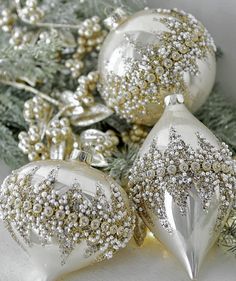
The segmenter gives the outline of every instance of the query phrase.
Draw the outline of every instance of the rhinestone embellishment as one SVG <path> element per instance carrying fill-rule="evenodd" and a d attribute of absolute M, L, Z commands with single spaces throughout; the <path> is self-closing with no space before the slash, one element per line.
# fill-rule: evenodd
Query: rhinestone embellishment
<path fill-rule="evenodd" d="M 194 185 L 201 200 L 203 209 L 207 211 L 209 207 L 214 191 L 219 189 L 221 198 L 216 226 L 217 229 L 221 224 L 222 220 L 228 211 L 228 207 L 232 202 L 235 197 L 236 176 L 235 166 L 235 162 L 231 157 L 232 155 L 225 143 L 220 144 L 220 148 L 218 150 L 197 133 L 198 147 L 196 151 L 192 149 L 190 145 L 186 144 L 173 128 L 171 127 L 169 143 L 167 148 L 162 154 L 158 148 L 158 140 L 154 140 L 150 147 L 148 152 L 141 157 L 137 158 L 131 170 L 129 178 L 130 194 L 138 211 L 143 212 L 144 206 L 154 211 L 159 217 L 163 227 L 171 233 L 171 228 L 167 218 L 164 202 L 164 193 L 167 191 L 172 196 L 174 201 L 178 206 L 182 214 L 185 215 L 190 190 Z"/>
<path fill-rule="evenodd" d="M 76 246 L 84 240 L 86 241 L 88 247 L 84 257 L 88 257 L 94 253 L 100 251 L 101 253 L 97 259 L 100 260 L 111 257 L 120 248 L 124 248 L 132 236 L 135 220 L 132 209 L 127 210 L 121 196 L 120 190 L 115 183 L 109 181 L 111 192 L 111 202 L 106 198 L 103 186 L 98 182 L 96 186 L 96 193 L 93 198 L 85 194 L 78 183 L 75 183 L 65 194 L 61 194 L 53 187 L 57 186 L 57 174 L 60 168 L 54 169 L 50 171 L 47 177 L 37 184 L 34 184 L 34 175 L 38 167 L 31 169 L 30 174 L 25 174 L 15 171 L 5 180 L 0 191 L 0 208 L 3 220 L 13 239 L 22 246 L 15 233 L 16 231 L 28 246 L 32 247 L 31 238 L 31 231 L 37 232 L 42 245 L 46 245 L 54 237 L 58 242 L 61 253 L 61 258 L 62 265 L 66 263 L 66 259 Z M 118 227 L 122 227 L 125 231 L 117 231 Z"/>
<path fill-rule="evenodd" d="M 213 53 L 216 49 L 215 45 L 211 36 L 204 26 L 191 15 L 179 10 L 158 9 L 152 11 L 153 15 L 153 22 L 162 23 L 168 30 L 164 32 L 158 32 L 151 35 L 156 37 L 155 43 L 149 43 L 136 40 L 136 35 L 131 32 L 124 33 L 126 45 L 134 47 L 134 52 L 138 54 L 137 57 L 122 57 L 122 65 L 125 65 L 124 74 L 118 75 L 105 66 L 104 75 L 100 78 L 100 82 L 98 86 L 100 93 L 109 106 L 115 109 L 116 112 L 124 118 L 134 123 L 138 121 L 137 112 L 144 115 L 148 113 L 147 106 L 150 104 L 162 104 L 163 96 L 162 92 L 169 92 L 174 89 L 188 94 L 184 80 L 184 73 L 187 72 L 194 76 L 199 75 L 199 69 L 197 60 L 204 60 L 209 53 Z M 110 63 L 109 57 L 106 63 L 108 67 Z"/>

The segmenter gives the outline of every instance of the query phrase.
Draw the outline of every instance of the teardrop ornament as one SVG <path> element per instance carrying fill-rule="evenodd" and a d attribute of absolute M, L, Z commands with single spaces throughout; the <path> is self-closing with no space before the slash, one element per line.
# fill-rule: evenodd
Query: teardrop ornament
<path fill-rule="evenodd" d="M 193 116 L 184 105 L 183 95 L 175 94 L 165 98 L 166 107 L 162 117 L 151 131 L 140 150 L 139 154 L 131 170 L 129 180 L 130 194 L 141 217 L 154 236 L 158 239 L 176 256 L 186 269 L 191 280 L 197 280 L 200 266 L 207 253 L 218 237 L 227 218 L 233 203 L 236 183 L 235 172 L 235 163 L 227 145 L 219 142 L 212 132 Z"/>

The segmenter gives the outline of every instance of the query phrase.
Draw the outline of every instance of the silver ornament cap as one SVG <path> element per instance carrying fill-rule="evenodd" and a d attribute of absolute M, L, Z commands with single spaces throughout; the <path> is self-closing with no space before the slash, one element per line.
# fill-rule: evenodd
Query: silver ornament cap
<path fill-rule="evenodd" d="M 126 20 L 128 16 L 127 12 L 122 8 L 120 7 L 116 9 L 115 10 L 109 17 L 107 17 L 104 21 L 104 25 L 110 30 L 114 30 L 116 28 Z"/>
<path fill-rule="evenodd" d="M 181 94 L 175 93 L 177 94 L 173 94 L 166 96 L 164 100 L 165 106 L 169 106 L 179 104 L 183 104 L 184 102 L 184 98 L 182 94 Z"/>
<path fill-rule="evenodd" d="M 70 160 L 75 160 L 81 162 L 83 162 L 89 165 L 91 165 L 93 158 L 92 153 L 91 153 L 87 151 L 81 150 L 76 147 L 74 147 L 72 151 L 70 156 Z"/>

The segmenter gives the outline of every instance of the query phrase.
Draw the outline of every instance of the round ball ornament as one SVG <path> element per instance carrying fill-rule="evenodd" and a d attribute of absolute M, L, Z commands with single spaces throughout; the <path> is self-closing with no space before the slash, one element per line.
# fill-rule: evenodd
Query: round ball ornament
<path fill-rule="evenodd" d="M 126 194 L 120 186 L 109 177 L 102 172 L 89 166 L 85 161 L 89 159 L 84 152 L 74 153 L 82 162 L 75 161 L 49 160 L 33 162 L 15 171 L 4 180 L 0 194 L 0 206 L 2 219 L 11 236 L 29 255 L 36 265 L 40 273 L 39 280 L 46 281 L 52 281 L 65 274 L 82 268 L 98 261 L 109 258 L 121 248 L 125 247 L 132 236 L 135 222 L 134 214 Z"/>
<path fill-rule="evenodd" d="M 116 113 L 131 123 L 147 125 L 153 125 L 159 118 L 163 112 L 164 106 L 164 97 L 172 92 L 181 91 L 185 97 L 187 107 L 193 112 L 195 111 L 203 104 L 210 92 L 214 83 L 216 70 L 215 51 L 216 49 L 212 38 L 204 26 L 192 15 L 176 9 L 171 10 L 163 9 L 151 10 L 149 9 L 141 11 L 129 17 L 120 8 L 105 22 L 111 30 L 104 42 L 100 52 L 98 66 L 100 74 L 100 81 L 99 90 L 107 105 L 116 111 Z"/>
<path fill-rule="evenodd" d="M 235 198 L 236 176 L 236 165 L 226 144 L 222 143 L 200 122 L 190 113 L 183 103 L 183 95 L 174 95 L 165 97 L 166 108 L 161 118 L 153 128 L 140 149 L 138 157 L 132 167 L 129 182 L 131 196 L 140 215 L 144 222 L 158 240 L 162 241 L 165 246 L 176 256 L 183 265 L 188 273 L 191 280 L 197 280 L 200 267 L 208 251 L 220 234 L 231 209 Z"/>

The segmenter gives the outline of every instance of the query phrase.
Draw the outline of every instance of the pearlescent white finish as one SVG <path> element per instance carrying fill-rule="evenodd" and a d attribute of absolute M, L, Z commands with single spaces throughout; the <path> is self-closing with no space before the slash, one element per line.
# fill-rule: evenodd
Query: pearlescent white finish
<path fill-rule="evenodd" d="M 103 81 L 107 81 L 107 75 L 113 73 L 120 77 L 124 76 L 127 71 L 127 64 L 126 60 L 133 59 L 140 61 L 139 49 L 130 44 L 125 37 L 128 35 L 134 43 L 138 46 L 144 47 L 148 44 L 154 44 L 158 46 L 161 45 L 157 35 L 165 31 L 170 31 L 164 24 L 160 22 L 160 18 L 171 17 L 164 14 L 158 13 L 151 10 L 144 10 L 146 11 L 141 11 L 129 17 L 116 28 L 109 33 L 102 46 L 100 54 L 99 53 L 98 68 Z M 184 80 L 187 86 L 188 94 L 187 105 L 191 112 L 194 112 L 200 108 L 206 100 L 211 91 L 215 81 L 216 69 L 216 65 L 215 54 L 208 52 L 206 58 L 201 60 L 197 59 L 199 73 L 196 77 L 188 72 L 184 72 Z M 148 114 L 142 117 L 142 122 L 139 124 L 152 125 L 160 118 L 163 111 L 163 107 L 156 103 L 150 103 L 146 105 Z"/>
<path fill-rule="evenodd" d="M 186 215 L 181 214 L 179 207 L 174 201 L 173 197 L 165 190 L 164 203 L 167 214 L 168 221 L 172 229 L 172 233 L 168 233 L 163 227 L 157 215 L 147 205 L 144 213 L 140 212 L 140 216 L 151 231 L 179 260 L 183 265 L 188 273 L 191 280 L 198 280 L 199 269 L 208 251 L 213 245 L 220 233 L 220 230 L 214 231 L 217 221 L 217 217 L 221 200 L 219 190 L 215 189 L 207 212 L 203 210 L 202 204 L 194 184 L 189 193 L 189 197 L 187 201 Z M 177 134 L 181 135 L 181 139 L 195 151 L 199 146 L 196 134 L 197 132 L 219 150 L 219 142 L 209 129 L 194 117 L 183 104 L 168 104 L 166 108 L 161 118 L 148 135 L 141 148 L 139 154 L 141 157 L 148 152 L 154 139 L 157 140 L 158 148 L 161 152 L 165 151 L 169 143 L 170 129 L 172 126 L 176 130 Z M 222 224 L 223 226 L 227 217 L 226 215 Z M 229 208 L 229 212 L 232 205 Z"/>
<path fill-rule="evenodd" d="M 28 174 L 36 167 L 39 167 L 32 177 L 32 183 L 35 184 L 42 182 L 49 174 L 53 170 L 59 167 L 55 180 L 54 189 L 60 196 L 70 190 L 74 183 L 79 183 L 82 191 L 85 196 L 92 198 L 96 196 L 97 184 L 99 183 L 103 190 L 105 196 L 108 203 L 112 205 L 112 197 L 111 184 L 115 182 L 104 173 L 91 167 L 85 163 L 76 161 L 45 160 L 30 163 L 16 171 L 22 176 Z M 35 265 L 32 274 L 37 271 L 37 279 L 31 279 L 35 281 L 54 281 L 58 278 L 66 274 L 85 267 L 97 262 L 97 258 L 105 251 L 100 250 L 96 251 L 89 257 L 84 257 L 85 254 L 88 247 L 86 240 L 84 240 L 76 246 L 68 257 L 67 257 L 63 266 L 61 264 L 62 258 L 58 242 L 53 238 L 43 247 L 36 230 L 31 230 L 31 240 L 33 246 L 29 247 L 18 233 L 12 224 L 15 233 L 21 243 L 32 261 Z M 122 188 L 116 185 L 119 189 L 121 196 L 127 210 L 130 210 L 130 207 L 127 195 Z M 16 243 L 8 233 L 10 239 L 12 244 Z"/>

